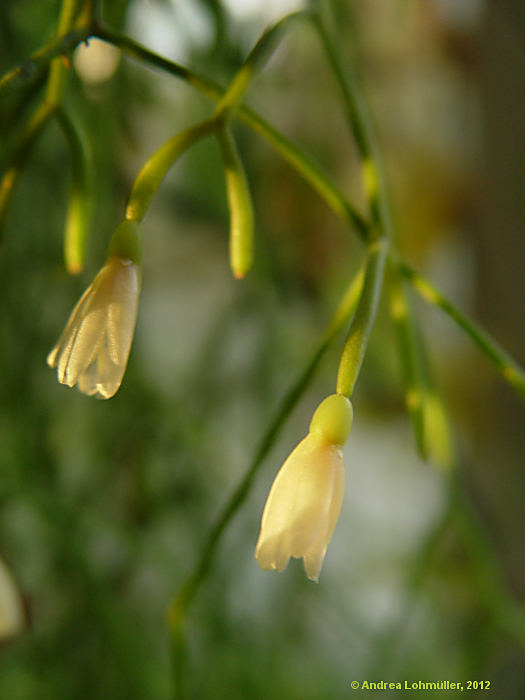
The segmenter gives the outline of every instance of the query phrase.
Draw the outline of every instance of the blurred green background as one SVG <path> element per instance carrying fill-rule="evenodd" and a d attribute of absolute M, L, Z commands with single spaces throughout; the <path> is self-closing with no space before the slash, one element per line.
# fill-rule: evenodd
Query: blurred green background
<path fill-rule="evenodd" d="M 232 281 L 227 262 L 228 215 L 219 152 L 212 139 L 196 146 L 173 168 L 147 215 L 143 283 L 137 329 L 126 376 L 117 397 L 101 403 L 60 385 L 44 361 L 78 297 L 102 263 L 108 238 L 120 219 L 133 176 L 152 151 L 173 133 L 210 114 L 211 105 L 188 86 L 118 55 L 114 74 L 97 80 L 74 61 L 66 104 L 86 133 L 95 172 L 94 208 L 86 269 L 80 279 L 68 277 L 62 265 L 62 235 L 68 195 L 68 154 L 57 126 L 50 122 L 29 158 L 6 222 L 0 264 L 0 552 L 20 586 L 28 614 L 27 630 L 0 648 L 0 700 L 66 699 L 164 700 L 173 696 L 166 616 L 167 602 L 194 565 L 208 528 L 245 469 L 280 399 L 305 365 L 335 304 L 362 257 L 361 247 L 322 202 L 267 144 L 240 124 L 234 127 L 256 205 L 257 253 L 255 268 L 242 283 Z M 404 406 L 395 338 L 384 302 L 355 397 L 353 433 L 345 451 L 348 479 L 343 511 L 317 586 L 307 580 L 295 559 L 281 575 L 259 571 L 252 555 L 266 494 L 284 458 L 303 435 L 314 407 L 333 387 L 342 337 L 334 344 L 258 475 L 253 492 L 227 531 L 207 581 L 189 611 L 187 623 L 191 698 L 321 698 L 377 697 L 349 689 L 350 680 L 491 680 L 491 697 L 518 700 L 525 694 L 524 405 L 448 319 L 428 307 L 418 306 L 435 372 L 448 404 L 458 451 L 458 491 L 451 494 L 442 473 L 417 458 Z M 480 0 L 343 0 L 335 3 L 347 60 L 354 62 L 368 98 L 385 153 L 400 250 L 462 308 L 474 315 L 521 363 L 525 363 L 525 172 L 525 5 L 508 0 L 493 3 Z M 362 207 L 357 160 L 335 85 L 311 28 L 296 25 L 248 95 L 247 102 L 320 161 L 336 182 Z M 266 24 L 302 3 L 229 0 L 115 0 L 106 3 L 106 21 L 162 54 L 225 83 Z M 0 7 L 0 67 L 3 73 L 53 37 L 60 4 L 55 0 L 2 0 Z M 3 112 L 2 133 L 25 122 L 39 94 L 18 113 Z"/>

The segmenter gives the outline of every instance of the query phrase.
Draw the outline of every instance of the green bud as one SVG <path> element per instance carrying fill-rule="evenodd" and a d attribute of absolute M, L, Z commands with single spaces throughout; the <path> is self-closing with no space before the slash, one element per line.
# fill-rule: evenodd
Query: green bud
<path fill-rule="evenodd" d="M 130 261 L 135 264 L 140 263 L 142 258 L 142 242 L 141 227 L 136 221 L 124 220 L 119 224 L 114 233 L 109 244 L 107 258 L 115 257 Z"/>
<path fill-rule="evenodd" d="M 230 265 L 235 279 L 242 279 L 253 264 L 253 237 L 254 221 L 252 202 L 249 188 L 245 173 L 234 142 L 229 132 L 225 129 L 216 133 L 221 149 L 225 173 L 227 194 L 230 213 Z"/>
<path fill-rule="evenodd" d="M 332 394 L 323 400 L 317 408 L 312 418 L 310 425 L 310 432 L 319 434 L 326 442 L 337 445 L 343 445 L 347 440 L 351 430 L 353 417 L 353 410 L 350 400 L 341 394 Z"/>

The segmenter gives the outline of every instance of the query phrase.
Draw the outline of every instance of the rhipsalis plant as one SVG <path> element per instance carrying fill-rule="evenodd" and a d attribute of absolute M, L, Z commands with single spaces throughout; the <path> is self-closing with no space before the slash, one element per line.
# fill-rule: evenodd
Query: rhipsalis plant
<path fill-rule="evenodd" d="M 209 532 L 198 562 L 171 602 L 170 615 L 174 644 L 180 644 L 183 614 L 207 574 L 221 536 L 250 491 L 253 480 L 281 428 L 302 395 L 320 359 L 344 327 L 348 327 L 333 385 L 326 387 L 325 397 L 314 413 L 307 436 L 296 446 L 277 474 L 264 509 L 255 557 L 263 569 L 283 570 L 292 556 L 302 558 L 307 577 L 317 581 L 341 508 L 345 480 L 342 449 L 350 433 L 353 416 L 351 400 L 362 367 L 382 295 L 389 299 L 406 386 L 405 398 L 420 455 L 444 467 L 452 467 L 453 453 L 446 415 L 425 354 L 423 333 L 412 307 L 411 292 L 415 291 L 424 301 L 442 310 L 476 345 L 510 385 L 525 398 L 525 372 L 482 328 L 460 311 L 405 261 L 396 243 L 380 149 L 353 68 L 342 59 L 328 23 L 317 11 L 297 12 L 282 19 L 262 35 L 226 88 L 182 65 L 166 59 L 107 26 L 96 2 L 64 0 L 56 37 L 0 80 L 0 95 L 22 96 L 38 76 L 45 77 L 42 97 L 24 127 L 1 158 L 0 219 L 3 227 L 9 227 L 8 206 L 28 157 L 41 132 L 54 119 L 61 128 L 70 156 L 70 197 L 64 239 L 66 270 L 75 274 L 83 268 L 91 205 L 90 181 L 97 173 L 90 161 L 82 127 L 66 106 L 69 59 L 76 46 L 96 36 L 118 48 L 123 54 L 181 80 L 216 103 L 208 117 L 177 132 L 157 148 L 138 173 L 123 208 L 123 221 L 116 226 L 103 266 L 74 309 L 58 342 L 46 360 L 56 370 L 59 382 L 101 399 L 110 399 L 121 387 L 131 347 L 139 305 L 142 253 L 148 258 L 147 224 L 142 223 L 165 177 L 181 155 L 204 138 L 214 137 L 219 147 L 225 180 L 230 223 L 230 265 L 234 277 L 240 279 L 249 273 L 254 257 L 254 228 L 258 225 L 250 195 L 250 183 L 243 166 L 243 154 L 234 141 L 231 125 L 239 120 L 265 140 L 306 181 L 363 245 L 363 262 L 317 346 L 308 366 L 286 395 L 274 419 L 263 436 L 247 472 Z M 278 42 L 300 22 L 309 24 L 322 49 L 339 91 L 348 125 L 348 135 L 358 150 L 366 211 L 360 211 L 309 155 L 243 103 Z M 354 401 L 357 423 L 360 406 Z"/>

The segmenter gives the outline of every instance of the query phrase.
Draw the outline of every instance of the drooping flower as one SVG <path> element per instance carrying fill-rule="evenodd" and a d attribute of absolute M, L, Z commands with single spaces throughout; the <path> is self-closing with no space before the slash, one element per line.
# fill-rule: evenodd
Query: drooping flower
<path fill-rule="evenodd" d="M 117 228 L 111 240 L 106 263 L 82 296 L 73 311 L 59 340 L 47 358 L 48 366 L 57 368 L 58 381 L 71 387 L 77 385 L 79 390 L 88 395 L 106 399 L 112 397 L 120 387 L 127 363 L 136 322 L 140 284 L 140 232 L 137 222 L 124 221 Z"/>
<path fill-rule="evenodd" d="M 256 547 L 255 556 L 262 569 L 282 571 L 291 557 L 303 558 L 303 563 L 307 577 L 317 582 L 328 544 L 330 541 L 338 519 L 343 499 L 345 479 L 342 446 L 347 440 L 352 425 L 352 408 L 348 398 L 335 394 L 326 398 L 319 406 L 313 416 L 308 435 L 297 445 L 278 472 L 270 491 L 263 513 L 260 533 Z"/>

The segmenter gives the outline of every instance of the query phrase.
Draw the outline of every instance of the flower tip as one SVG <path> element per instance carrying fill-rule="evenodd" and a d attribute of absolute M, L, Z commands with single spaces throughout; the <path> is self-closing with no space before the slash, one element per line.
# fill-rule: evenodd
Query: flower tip
<path fill-rule="evenodd" d="M 235 269 L 233 270 L 232 270 L 234 278 L 238 280 L 240 280 L 244 278 L 246 274 L 246 272 L 245 270 Z"/>

